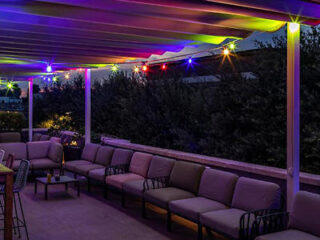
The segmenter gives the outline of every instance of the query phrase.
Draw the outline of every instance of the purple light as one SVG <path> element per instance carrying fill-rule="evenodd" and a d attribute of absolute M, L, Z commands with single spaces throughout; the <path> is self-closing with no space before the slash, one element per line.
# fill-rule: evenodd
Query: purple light
<path fill-rule="evenodd" d="M 52 66 L 51 65 L 47 65 L 46 70 L 49 74 L 50 73 L 52 72 Z"/>
<path fill-rule="evenodd" d="M 189 58 L 188 63 L 191 64 L 192 64 L 192 60 L 193 62 L 192 58 Z"/>

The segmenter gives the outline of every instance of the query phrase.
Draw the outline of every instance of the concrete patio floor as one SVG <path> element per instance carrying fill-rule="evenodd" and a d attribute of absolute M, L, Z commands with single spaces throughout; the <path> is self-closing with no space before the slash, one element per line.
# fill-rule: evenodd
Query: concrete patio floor
<path fill-rule="evenodd" d="M 173 232 L 169 234 L 166 230 L 165 223 L 166 216 L 165 211 L 151 205 L 147 205 L 147 219 L 143 219 L 140 215 L 140 202 L 133 198 L 127 198 L 127 206 L 124 210 L 120 205 L 120 195 L 115 193 L 111 193 L 108 200 L 103 199 L 103 189 L 99 186 L 92 186 L 92 193 L 86 192 L 86 182 L 81 183 L 81 197 L 77 197 L 76 190 L 70 186 L 67 194 L 64 190 L 64 186 L 49 186 L 48 202 L 44 200 L 44 186 L 38 183 L 38 193 L 34 196 L 34 184 L 30 182 L 21 194 L 28 226 L 30 240 L 104 240 L 109 239 L 115 240 L 119 239 L 124 240 L 164 240 L 169 239 L 180 240 L 195 240 L 197 237 L 197 226 L 190 222 L 179 217 L 173 216 Z M 24 229 L 22 229 L 22 239 L 26 239 Z M 212 237 L 205 234 L 204 239 L 213 239 Z M 1 232 L 0 239 L 4 238 Z M 223 239 L 219 235 L 217 239 Z M 17 235 L 14 239 L 18 239 Z"/>

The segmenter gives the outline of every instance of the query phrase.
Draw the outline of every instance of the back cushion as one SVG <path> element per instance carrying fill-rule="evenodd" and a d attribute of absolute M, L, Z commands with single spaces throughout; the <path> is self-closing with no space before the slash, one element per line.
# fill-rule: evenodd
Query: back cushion
<path fill-rule="evenodd" d="M 201 179 L 199 189 L 199 195 L 208 198 L 222 203 L 230 206 L 231 204 L 233 194 L 234 190 L 238 177 L 237 175 L 227 172 L 217 170 L 208 168 L 206 168 L 203 173 Z"/>
<path fill-rule="evenodd" d="M 147 177 L 147 174 L 151 160 L 153 155 L 145 153 L 137 152 L 135 152 L 132 157 L 130 164 L 129 171 L 136 174 L 143 176 L 143 177 Z"/>
<path fill-rule="evenodd" d="M 62 157 L 63 147 L 60 143 L 52 142 L 51 142 L 49 151 L 48 156 L 51 160 L 56 162 L 59 163 L 62 161 Z"/>
<path fill-rule="evenodd" d="M 50 142 L 48 141 L 43 141 L 41 142 L 29 142 L 27 143 L 28 159 L 30 160 L 34 159 L 47 158 L 48 156 L 50 146 Z"/>
<path fill-rule="evenodd" d="M 40 139 L 42 135 L 41 133 L 35 133 L 34 135 L 33 133 L 32 140 L 33 141 L 40 141 Z"/>
<path fill-rule="evenodd" d="M 17 142 L 21 142 L 21 134 L 17 132 L 9 132 L 5 133 L 0 133 L 0 143 L 8 143 Z"/>
<path fill-rule="evenodd" d="M 320 213 L 320 195 L 308 192 L 302 191 L 297 193 L 294 200 L 293 207 L 289 220 L 289 228 L 296 229 L 315 235 L 320 237 L 320 224 L 318 220 Z"/>
<path fill-rule="evenodd" d="M 276 184 L 269 182 L 252 179 L 250 178 L 240 177 L 236 184 L 235 191 L 233 196 L 232 205 L 233 208 L 237 208 L 248 211 L 251 210 L 280 208 L 280 187 Z"/>
<path fill-rule="evenodd" d="M 90 143 L 86 144 L 83 150 L 81 157 L 82 160 L 86 160 L 89 161 L 94 162 L 96 157 L 97 152 L 100 145 L 96 144 L 95 144 Z"/>
<path fill-rule="evenodd" d="M 174 187 L 180 188 L 193 193 L 197 193 L 201 176 L 204 169 L 205 168 L 201 165 L 193 163 L 181 161 L 176 161 L 173 167 L 170 177 L 169 184 Z"/>
<path fill-rule="evenodd" d="M 153 158 L 152 158 L 148 172 L 148 176 L 149 178 L 160 177 L 164 177 L 169 176 L 173 167 L 175 160 L 163 157 L 157 156 L 153 156 Z"/>
<path fill-rule="evenodd" d="M 112 157 L 114 150 L 114 148 L 113 147 L 105 146 L 100 146 L 97 152 L 95 163 L 107 166 L 110 165 Z"/>
<path fill-rule="evenodd" d="M 117 165 L 125 164 L 129 164 L 132 156 L 133 155 L 133 151 L 125 149 L 117 148 L 116 148 L 114 152 L 112 157 L 111 164 L 112 166 Z"/>
<path fill-rule="evenodd" d="M 8 156 L 10 153 L 14 155 L 15 157 L 15 159 L 19 160 L 23 159 L 27 159 L 27 147 L 25 143 L 4 143 L 0 144 L 0 149 L 2 149 L 5 151 L 5 155 L 3 159 L 6 160 Z"/>
<path fill-rule="evenodd" d="M 41 141 L 46 141 L 50 140 L 50 136 L 48 135 L 41 135 L 40 140 Z"/>

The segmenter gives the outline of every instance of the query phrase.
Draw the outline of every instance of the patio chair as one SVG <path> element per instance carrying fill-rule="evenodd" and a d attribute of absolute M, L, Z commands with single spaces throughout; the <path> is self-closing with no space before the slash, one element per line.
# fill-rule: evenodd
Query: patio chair
<path fill-rule="evenodd" d="M 5 151 L 1 149 L 0 150 L 0 164 L 2 164 L 5 154 Z"/>
<path fill-rule="evenodd" d="M 48 135 L 42 134 L 40 137 L 39 141 L 49 141 L 50 140 L 50 136 Z"/>
<path fill-rule="evenodd" d="M 37 170 L 47 170 L 54 171 L 52 170 L 57 169 L 61 170 L 62 164 L 62 156 L 63 148 L 61 144 L 53 142 L 47 141 L 40 141 L 36 142 L 28 142 L 27 145 L 28 155 L 28 159 L 30 162 L 30 167 L 32 171 Z"/>
<path fill-rule="evenodd" d="M 226 209 L 212 211 L 200 214 L 200 224 L 205 227 L 223 235 L 231 239 L 249 239 L 251 235 L 252 227 L 251 227 L 256 217 L 262 215 L 275 211 L 279 211 L 280 207 L 280 201 L 281 197 L 280 192 L 280 187 L 276 184 L 270 182 L 262 181 L 244 177 L 240 177 L 237 181 L 230 208 Z"/>
<path fill-rule="evenodd" d="M 123 208 L 125 205 L 125 201 L 124 203 L 125 197 L 123 187 L 124 183 L 130 181 L 139 180 L 143 180 L 147 177 L 148 169 L 153 155 L 145 153 L 139 152 L 135 152 L 132 157 L 130 164 L 111 166 L 107 169 L 106 184 L 106 192 L 110 186 L 111 187 L 121 191 L 121 204 Z"/>
<path fill-rule="evenodd" d="M 294 200 L 292 212 L 290 213 L 283 212 L 279 213 L 275 213 L 259 217 L 255 220 L 254 225 L 255 235 L 261 235 L 256 238 L 256 240 L 316 240 L 320 240 L 320 224 L 318 220 L 320 213 L 320 195 L 304 191 L 299 191 L 296 195 Z"/>
<path fill-rule="evenodd" d="M 13 196 L 14 204 L 14 212 L 15 214 L 13 220 L 14 225 L 13 226 L 14 230 L 17 229 L 19 238 L 21 237 L 20 227 L 21 228 L 25 228 L 26 236 L 28 240 L 29 240 L 29 238 L 27 226 L 23 209 L 22 201 L 21 200 L 20 193 L 26 185 L 29 170 L 30 162 L 26 160 L 21 160 L 17 173 L 15 177 L 15 180 L 13 188 L 14 198 Z M 5 192 L 4 186 L 0 189 L 0 194 L 3 196 Z M 20 212 L 22 219 L 19 218 L 18 207 L 19 207 Z M 16 197 L 18 198 L 18 202 L 17 204 Z"/>
<path fill-rule="evenodd" d="M 198 191 L 199 184 L 201 176 L 204 170 L 204 166 L 197 164 L 188 162 L 180 161 L 176 161 L 174 165 L 169 178 L 157 178 L 151 179 L 154 184 L 146 184 L 146 188 L 144 194 L 144 200 L 143 204 L 145 205 L 145 202 L 149 202 L 157 206 L 167 210 L 167 230 L 170 231 L 171 229 L 171 212 L 169 208 L 169 202 L 176 200 L 183 199 L 191 198 L 195 197 Z M 145 208 L 145 206 L 142 207 Z"/>
<path fill-rule="evenodd" d="M 203 173 L 201 178 L 198 195 L 197 197 L 172 201 L 169 204 L 169 210 L 173 213 L 192 221 L 198 224 L 198 239 L 202 239 L 202 226 L 200 222 L 200 214 L 211 211 L 212 211 L 230 208 L 232 199 L 235 186 L 238 179 L 237 175 L 231 173 L 208 168 L 206 168 Z"/>
<path fill-rule="evenodd" d="M 74 173 L 87 177 L 88 184 L 88 192 L 90 192 L 90 187 L 91 183 L 89 175 L 90 171 L 97 170 L 101 169 L 104 175 L 105 168 L 109 166 L 111 161 L 114 150 L 114 148 L 113 147 L 105 146 L 99 146 L 95 158 L 92 163 L 91 161 L 86 164 L 81 164 L 74 166 L 73 171 Z"/>
<path fill-rule="evenodd" d="M 96 180 L 105 184 L 105 180 L 107 175 L 108 167 L 111 166 L 118 166 L 125 165 L 129 164 L 133 153 L 133 151 L 125 149 L 117 148 L 113 150 L 113 152 L 110 164 L 109 165 L 106 161 L 105 163 L 106 167 L 104 168 L 94 169 L 89 171 L 88 176 L 90 178 Z M 103 160 L 101 158 L 101 162 L 101 164 Z M 99 161 L 100 163 L 100 160 L 98 160 Z"/>
<path fill-rule="evenodd" d="M 144 189 L 145 189 L 144 185 L 148 184 L 152 185 L 152 180 L 150 179 L 165 177 L 163 178 L 167 178 L 170 174 L 174 164 L 175 160 L 168 158 L 157 156 L 153 156 L 150 164 L 147 176 L 147 179 L 143 180 L 142 179 L 138 180 L 128 181 L 123 184 L 123 188 L 124 194 L 128 194 L 141 198 L 143 202 L 144 200 L 143 196 L 144 194 Z M 145 209 L 143 208 L 144 204 L 142 204 L 142 216 L 146 215 L 145 214 Z"/>
<path fill-rule="evenodd" d="M 82 152 L 80 160 L 69 161 L 64 164 L 64 170 L 66 170 L 72 172 L 73 172 L 75 177 L 77 176 L 76 170 L 76 166 L 77 167 L 81 165 L 91 165 L 95 160 L 97 152 L 99 148 L 99 145 L 97 144 L 88 143 L 90 144 L 86 144 Z"/>
<path fill-rule="evenodd" d="M 0 149 L 4 150 L 5 152 L 4 159 L 4 163 L 8 156 L 9 154 L 13 154 L 15 157 L 15 159 L 13 163 L 12 169 L 16 171 L 19 167 L 20 165 L 20 161 L 23 159 L 27 159 L 27 147 L 26 143 L 21 143 L 17 142 L 19 143 L 0 143 Z"/>

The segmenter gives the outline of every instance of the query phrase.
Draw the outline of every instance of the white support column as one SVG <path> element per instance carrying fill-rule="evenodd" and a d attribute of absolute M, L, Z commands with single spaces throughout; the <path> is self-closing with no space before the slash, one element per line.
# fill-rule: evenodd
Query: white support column
<path fill-rule="evenodd" d="M 33 79 L 29 79 L 29 110 L 28 119 L 29 123 L 28 121 L 29 127 L 28 125 L 29 135 L 29 139 L 30 143 L 32 141 L 33 131 Z"/>
<path fill-rule="evenodd" d="M 85 72 L 85 142 L 86 144 L 91 142 L 91 69 L 86 69 Z"/>
<path fill-rule="evenodd" d="M 297 191 L 299 191 L 300 157 L 300 25 L 296 23 L 288 23 L 287 38 L 287 207 L 288 211 L 291 211 L 294 197 Z"/>

